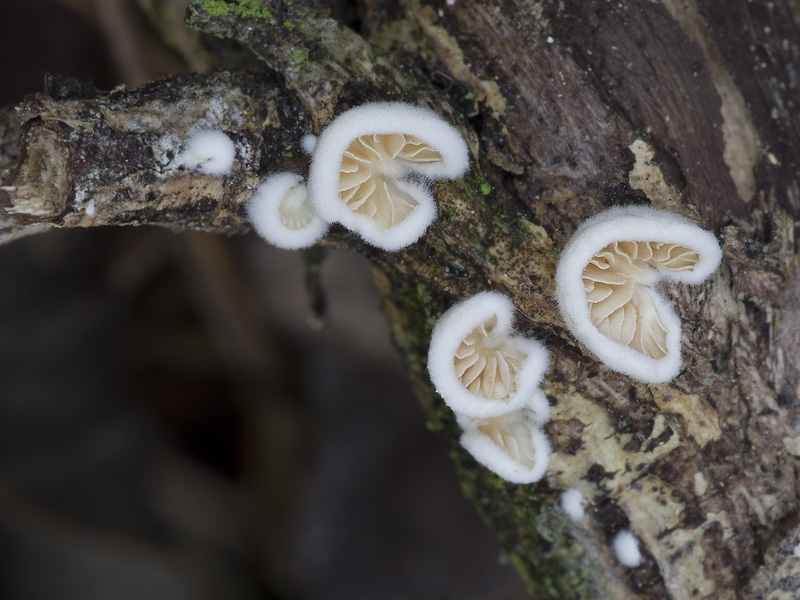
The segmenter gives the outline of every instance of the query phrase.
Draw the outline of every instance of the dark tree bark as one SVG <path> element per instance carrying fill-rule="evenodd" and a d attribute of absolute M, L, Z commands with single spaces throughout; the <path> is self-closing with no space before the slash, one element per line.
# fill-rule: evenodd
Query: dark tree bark
<path fill-rule="evenodd" d="M 370 257 L 395 341 L 431 423 L 449 441 L 464 491 L 492 527 L 535 598 L 795 598 L 800 596 L 800 562 L 793 553 L 800 539 L 797 498 L 800 451 L 800 284 L 795 234 L 800 208 L 800 5 L 795 1 L 629 0 L 475 2 L 365 1 L 353 22 L 362 35 L 299 3 L 199 0 L 189 7 L 186 19 L 194 29 L 246 45 L 263 62 L 255 68 L 235 48 L 217 55 L 195 35 L 164 25 L 164 37 L 200 64 L 248 68 L 173 78 L 107 95 L 63 84 L 0 113 L 2 240 L 47 228 L 148 223 L 231 234 L 248 231 L 242 208 L 263 173 L 290 170 L 306 173 L 308 160 L 299 147 L 303 133 L 318 133 L 342 110 L 370 100 L 400 100 L 431 106 L 462 130 L 472 154 L 471 171 L 461 180 L 435 185 L 439 218 L 418 243 L 398 253 L 379 252 L 338 228 L 322 244 L 349 248 Z M 582 221 L 611 205 L 648 204 L 684 215 L 719 235 L 724 253 L 723 266 L 703 286 L 665 286 L 683 322 L 683 372 L 669 384 L 645 385 L 610 371 L 568 334 L 553 299 L 553 276 L 559 251 Z M 548 343 L 553 364 L 543 385 L 553 410 L 547 431 L 555 450 L 545 481 L 527 486 L 508 484 L 474 462 L 457 444 L 460 429 L 428 381 L 425 362 L 432 324 L 454 302 L 487 288 L 509 293 L 519 311 L 518 328 Z M 197 122 L 229 132 L 244 151 L 225 180 L 179 169 L 173 160 L 186 131 Z M 621 528 L 630 528 L 641 542 L 645 561 L 636 569 L 620 567 L 608 543 Z M 575 525 L 559 509 L 559 492 L 577 486 L 590 501 L 587 520 Z M 177 2 L 142 1 L 157 23 L 174 23 Z"/>

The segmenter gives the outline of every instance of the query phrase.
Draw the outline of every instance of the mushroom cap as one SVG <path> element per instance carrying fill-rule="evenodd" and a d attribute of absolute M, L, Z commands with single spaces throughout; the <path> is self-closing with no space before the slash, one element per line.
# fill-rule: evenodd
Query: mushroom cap
<path fill-rule="evenodd" d="M 581 521 L 585 515 L 585 510 L 584 508 L 586 501 L 581 492 L 581 491 L 575 488 L 571 488 L 561 492 L 561 506 L 565 513 L 574 521 Z"/>
<path fill-rule="evenodd" d="M 283 249 L 292 250 L 308 247 L 317 242 L 327 231 L 328 225 L 314 213 L 313 208 L 309 203 L 307 189 L 300 176 L 293 173 L 279 173 L 265 177 L 247 204 L 248 220 L 259 235 L 270 244 Z"/>
<path fill-rule="evenodd" d="M 433 328 L 428 357 L 428 368 L 431 380 L 447 405 L 456 413 L 474 418 L 484 418 L 501 415 L 527 406 L 538 414 L 538 421 L 546 421 L 549 408 L 538 387 L 548 367 L 548 352 L 538 341 L 513 335 L 513 322 L 514 306 L 509 298 L 497 292 L 482 292 L 455 305 L 444 313 Z"/>
<path fill-rule="evenodd" d="M 362 236 L 366 241 L 382 249 L 395 251 L 418 240 L 435 217 L 436 211 L 432 196 L 420 181 L 410 181 L 411 177 L 432 179 L 459 177 L 468 169 L 469 159 L 466 145 L 460 133 L 432 110 L 398 102 L 378 102 L 351 108 L 334 119 L 318 138 L 313 153 L 308 182 L 310 195 L 319 215 L 329 222 L 338 222 Z M 369 215 L 357 212 L 339 195 L 343 160 L 352 143 L 360 138 L 394 135 L 409 136 L 411 145 L 418 140 L 439 155 L 436 160 L 419 161 L 407 154 L 400 158 L 395 158 L 398 148 L 392 148 L 395 154 L 376 156 L 373 148 L 362 149 L 381 171 L 382 178 L 371 186 L 392 199 L 392 194 L 412 200 L 399 223 L 388 226 L 382 225 Z"/>
<path fill-rule="evenodd" d="M 190 168 L 197 169 L 206 174 L 220 176 L 230 173 L 236 154 L 234 142 L 224 132 L 216 130 L 197 130 L 190 135 L 185 149 L 181 155 L 180 162 Z"/>
<path fill-rule="evenodd" d="M 480 463 L 504 479 L 514 483 L 533 483 L 541 479 L 545 473 L 550 459 L 551 447 L 547 438 L 540 428 L 537 415 L 527 407 L 498 416 L 481 419 L 474 419 L 459 414 L 457 420 L 463 431 L 460 441 L 461 445 Z"/>
<path fill-rule="evenodd" d="M 719 266 L 722 254 L 715 236 L 681 215 L 644 206 L 622 206 L 607 210 L 588 220 L 579 227 L 561 253 L 555 276 L 556 296 L 562 317 L 573 335 L 610 368 L 644 382 L 657 383 L 668 381 L 678 374 L 681 365 L 680 350 L 681 325 L 678 317 L 667 302 L 653 287 L 661 278 L 692 284 L 701 283 Z M 593 259 L 596 266 L 602 253 L 617 253 L 611 258 L 621 263 L 634 263 L 629 269 L 631 279 L 617 288 L 620 295 L 627 294 L 624 308 L 632 307 L 633 317 L 621 316 L 619 321 L 636 319 L 635 333 L 640 338 L 651 337 L 650 332 L 658 332 L 658 350 L 649 355 L 602 333 L 592 321 L 592 310 L 599 305 L 590 305 L 584 274 Z M 637 251 L 653 252 L 663 247 L 666 256 L 672 247 L 675 256 L 660 262 L 635 260 Z M 688 249 L 692 259 L 681 262 L 681 252 L 686 257 Z M 640 306 L 629 304 L 633 296 Z M 669 261 L 680 267 L 672 271 Z"/>
<path fill-rule="evenodd" d="M 312 155 L 316 146 L 317 142 L 317 136 L 313 134 L 305 134 L 301 139 L 301 146 L 308 155 Z"/>

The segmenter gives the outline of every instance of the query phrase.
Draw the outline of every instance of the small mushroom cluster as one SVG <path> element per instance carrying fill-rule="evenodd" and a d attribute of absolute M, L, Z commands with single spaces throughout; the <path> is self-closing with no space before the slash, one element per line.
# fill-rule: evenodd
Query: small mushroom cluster
<path fill-rule="evenodd" d="M 255 230 L 269 243 L 284 249 L 296 249 L 311 246 L 325 234 L 329 223 L 339 223 L 358 234 L 367 242 L 383 250 L 394 251 L 409 245 L 419 239 L 435 218 L 436 206 L 429 189 L 429 180 L 444 178 L 457 178 L 467 170 L 469 162 L 466 144 L 458 131 L 429 109 L 401 103 L 372 103 L 350 109 L 337 117 L 319 136 L 305 136 L 302 141 L 303 148 L 312 156 L 307 187 L 298 175 L 282 173 L 267 177 L 249 202 L 248 217 Z"/>
<path fill-rule="evenodd" d="M 509 298 L 496 292 L 481 292 L 455 305 L 443 314 L 433 329 L 428 357 L 429 374 L 440 396 L 454 413 L 462 430 L 461 444 L 479 462 L 506 480 L 517 483 L 533 483 L 544 475 L 549 461 L 550 445 L 540 426 L 549 419 L 549 404 L 539 387 L 548 365 L 548 352 L 540 342 L 513 334 L 514 305 Z"/>
<path fill-rule="evenodd" d="M 281 248 L 294 249 L 311 246 L 325 234 L 330 223 L 340 223 L 376 247 L 392 252 L 417 241 L 436 217 L 436 208 L 429 186 L 432 179 L 460 177 L 468 168 L 468 151 L 460 133 L 431 110 L 400 103 L 373 103 L 350 109 L 336 118 L 319 136 L 305 135 L 301 145 L 311 156 L 308 184 L 292 172 L 266 176 L 248 205 L 248 220 L 265 240 Z M 611 369 L 648 383 L 664 383 L 680 372 L 681 320 L 655 287 L 662 280 L 694 284 L 704 281 L 720 265 L 721 251 L 715 236 L 680 215 L 644 206 L 622 206 L 606 210 L 582 224 L 564 248 L 555 274 L 555 297 L 567 328 L 586 348 Z M 551 450 L 541 426 L 549 420 L 549 406 L 540 386 L 548 367 L 548 352 L 540 342 L 513 333 L 514 303 L 501 293 L 485 291 L 455 304 L 441 316 L 432 331 L 428 360 L 429 377 L 463 430 L 460 443 L 476 460 L 506 480 L 517 483 L 534 483 L 545 475 Z M 641 561 L 637 540 L 626 529 L 612 543 L 623 565 L 634 567 Z M 570 489 L 562 494 L 562 508 L 573 520 L 583 519 L 585 501 L 579 489 Z M 217 160 L 217 148 L 198 163 Z M 186 160 L 195 160 L 198 150 L 190 150 Z"/>
<path fill-rule="evenodd" d="M 556 295 L 561 313 L 570 331 L 610 368 L 648 383 L 670 381 L 680 370 L 680 319 L 653 287 L 663 278 L 686 283 L 701 283 L 718 267 L 722 253 L 714 236 L 677 214 L 642 206 L 627 206 L 609 209 L 584 223 L 565 247 L 556 271 Z M 539 343 L 511 335 L 512 303 L 507 297 L 491 292 L 483 292 L 457 304 L 444 313 L 433 329 L 428 360 L 429 377 L 448 406 L 454 411 L 464 432 L 460 442 L 477 460 L 508 481 L 520 483 L 536 482 L 545 472 L 550 447 L 539 427 L 548 419 L 548 406 L 538 387 L 547 367 L 547 352 Z M 566 512 L 578 514 L 574 507 Z"/>
<path fill-rule="evenodd" d="M 716 238 L 687 219 L 671 212 L 640 206 L 622 206 L 602 212 L 580 226 L 561 254 L 555 277 L 556 297 L 563 318 L 571 333 L 611 369 L 649 383 L 667 382 L 680 372 L 681 321 L 655 287 L 661 279 L 693 284 L 702 282 L 719 266 L 722 254 Z M 547 352 L 540 343 L 513 335 L 511 328 L 513 306 L 509 298 L 494 292 L 482 292 L 449 308 L 433 328 L 428 358 L 429 375 L 440 396 L 455 413 L 462 430 L 461 444 L 476 460 L 507 481 L 515 483 L 535 483 L 545 474 L 551 447 L 540 427 L 549 419 L 549 407 L 539 387 L 548 365 Z M 643 560 L 636 537 L 627 529 L 619 531 L 611 545 L 621 565 L 636 568 Z M 574 521 L 582 521 L 586 502 L 579 489 L 567 489 L 561 495 L 562 510 Z"/>

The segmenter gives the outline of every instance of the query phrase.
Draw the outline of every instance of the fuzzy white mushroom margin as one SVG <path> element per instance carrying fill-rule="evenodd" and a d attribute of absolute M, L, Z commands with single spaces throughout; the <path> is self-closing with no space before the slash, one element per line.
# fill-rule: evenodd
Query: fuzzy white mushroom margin
<path fill-rule="evenodd" d="M 388 251 L 398 250 L 418 240 L 436 217 L 435 202 L 426 184 L 418 179 L 458 178 L 469 168 L 469 158 L 466 145 L 460 133 L 432 110 L 398 102 L 378 102 L 351 108 L 335 118 L 313 143 L 311 139 L 304 140 L 303 148 L 314 149 L 308 181 L 309 191 L 318 214 L 328 222 L 337 222 L 357 233 L 370 244 Z M 412 197 L 418 204 L 402 222 L 389 228 L 382 227 L 367 215 L 354 213 L 341 198 L 339 188 L 343 156 L 353 141 L 362 136 L 387 135 L 392 134 L 409 135 L 419 139 L 441 155 L 441 160 L 424 164 L 413 164 L 404 160 L 379 161 L 385 175 L 393 180 L 399 191 Z M 376 186 L 385 184 L 377 181 Z"/>
<path fill-rule="evenodd" d="M 562 317 L 572 334 L 605 364 L 615 370 L 647 383 L 660 383 L 668 381 L 679 373 L 681 365 L 680 347 L 681 327 L 680 320 L 671 307 L 652 287 L 662 278 L 695 285 L 705 280 L 720 264 L 722 253 L 715 236 L 684 217 L 671 212 L 644 206 L 622 206 L 609 209 L 584 222 L 576 231 L 562 252 L 558 264 L 555 278 L 556 288 L 555 294 Z M 666 272 L 651 268 L 646 280 L 637 282 L 648 287 L 654 307 L 666 330 L 666 354 L 663 358 L 655 359 L 611 339 L 600 332 L 592 322 L 582 275 L 587 264 L 599 251 L 615 241 L 628 242 L 650 242 L 681 245 L 698 253 L 700 259 L 691 270 Z"/>
<path fill-rule="evenodd" d="M 463 431 L 460 441 L 461 445 L 480 463 L 502 478 L 513 483 L 525 484 L 537 482 L 543 477 L 549 464 L 551 449 L 550 443 L 540 427 L 541 422 L 537 413 L 527 407 L 498 416 L 485 419 L 475 419 L 457 414 L 457 421 Z"/>
<path fill-rule="evenodd" d="M 249 201 L 247 207 L 248 220 L 259 235 L 270 244 L 283 249 L 294 250 L 311 246 L 319 240 L 327 231 L 328 225 L 315 214 L 308 200 L 307 189 L 300 176 L 293 173 L 278 173 L 265 178 Z"/>
<path fill-rule="evenodd" d="M 229 174 L 232 168 L 236 153 L 234 142 L 223 131 L 213 130 L 198 130 L 191 134 L 184 150 L 179 157 L 179 163 L 191 169 L 197 169 L 206 174 L 219 176 Z"/>
<path fill-rule="evenodd" d="M 437 391 L 449 407 L 458 414 L 478 419 L 501 415 L 527 406 L 540 413 L 548 410 L 547 402 L 536 391 L 548 367 L 549 352 L 538 341 L 513 335 L 514 306 L 509 298 L 497 292 L 481 292 L 455 305 L 446 311 L 437 322 L 432 332 L 428 358 L 429 375 Z M 465 348 L 478 358 L 473 362 L 463 362 L 461 367 L 468 365 L 464 373 L 457 372 L 456 360 L 460 350 L 463 356 Z M 484 395 L 475 394 L 464 385 L 463 378 L 472 381 L 483 374 L 479 389 Z M 512 355 L 516 365 L 512 372 L 508 372 L 507 357 Z M 486 397 L 486 391 L 499 393 L 499 397 Z M 482 372 L 487 368 L 491 370 L 487 373 Z M 540 420 L 547 420 L 543 414 Z"/>

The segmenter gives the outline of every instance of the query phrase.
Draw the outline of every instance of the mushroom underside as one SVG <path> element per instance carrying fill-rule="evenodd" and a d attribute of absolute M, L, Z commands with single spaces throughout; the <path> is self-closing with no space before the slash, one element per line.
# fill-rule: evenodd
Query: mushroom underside
<path fill-rule="evenodd" d="M 476 423 L 477 431 L 489 438 L 512 459 L 529 469 L 533 468 L 536 464 L 537 457 L 532 438 L 531 426 L 518 410 L 517 412 L 481 420 Z"/>
<path fill-rule="evenodd" d="M 487 400 L 509 400 L 516 392 L 516 376 L 527 355 L 518 348 L 513 339 L 496 334 L 497 318 L 493 317 L 472 330 L 461 342 L 454 357 L 455 374 L 468 391 Z"/>
<path fill-rule="evenodd" d="M 654 359 L 660 359 L 667 355 L 667 330 L 658 314 L 653 298 L 653 292 L 648 284 L 652 281 L 652 271 L 671 272 L 692 271 L 700 259 L 698 252 L 682 245 L 657 242 L 640 242 L 618 241 L 608 245 L 594 255 L 584 269 L 582 275 L 591 321 L 600 333 L 612 340 Z"/>
<path fill-rule="evenodd" d="M 401 223 L 410 215 L 419 203 L 398 181 L 417 166 L 443 161 L 442 155 L 426 143 L 413 136 L 404 134 L 374 134 L 361 136 L 352 141 L 342 157 L 339 182 L 339 197 L 353 213 L 368 216 L 382 229 L 388 229 Z"/>
<path fill-rule="evenodd" d="M 290 188 L 280 200 L 278 211 L 281 224 L 288 229 L 297 231 L 305 228 L 313 221 L 315 214 L 308 201 L 308 193 L 305 185 L 298 185 Z"/>

